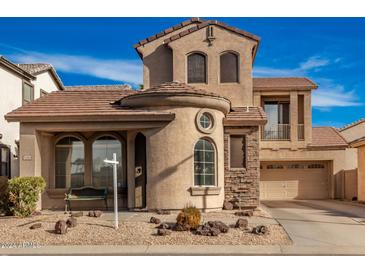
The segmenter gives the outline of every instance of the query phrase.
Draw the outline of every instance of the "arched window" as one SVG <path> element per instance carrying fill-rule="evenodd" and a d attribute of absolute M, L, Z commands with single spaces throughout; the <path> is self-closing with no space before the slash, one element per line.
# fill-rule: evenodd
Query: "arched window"
<path fill-rule="evenodd" d="M 206 83 L 206 56 L 200 53 L 193 53 L 188 56 L 188 83 Z"/>
<path fill-rule="evenodd" d="M 84 185 L 84 167 L 85 163 L 84 152 L 84 145 L 83 141 L 75 137 L 64 137 L 56 143 L 55 160 L 55 177 L 56 181 L 55 184 L 56 188 L 80 187 Z"/>
<path fill-rule="evenodd" d="M 229 52 L 225 53 L 220 56 L 220 82 L 223 83 L 237 83 L 239 79 L 238 74 L 239 67 L 238 62 L 238 57 L 235 53 Z"/>
<path fill-rule="evenodd" d="M 98 187 L 113 187 L 113 166 L 109 164 L 104 163 L 105 159 L 113 159 L 113 153 L 116 153 L 118 163 L 120 164 L 117 167 L 117 182 L 119 187 L 125 187 L 125 185 L 122 185 L 122 146 L 120 141 L 113 137 L 109 136 L 103 136 L 94 141 L 92 147 L 93 173 L 92 180 L 93 186 Z"/>
<path fill-rule="evenodd" d="M 194 186 L 215 186 L 215 176 L 216 172 L 215 159 L 215 149 L 213 144 L 208 140 L 204 139 L 200 139 L 196 144 L 194 148 Z"/>

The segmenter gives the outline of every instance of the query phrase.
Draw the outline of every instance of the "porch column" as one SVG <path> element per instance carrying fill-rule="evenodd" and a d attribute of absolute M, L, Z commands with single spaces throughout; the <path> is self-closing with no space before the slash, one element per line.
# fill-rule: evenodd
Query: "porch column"
<path fill-rule="evenodd" d="M 127 175 L 128 197 L 128 209 L 134 209 L 135 207 L 135 137 L 138 133 L 134 131 L 128 131 L 127 134 Z"/>
<path fill-rule="evenodd" d="M 40 145 L 42 142 L 42 136 L 33 128 L 25 125 L 21 125 L 20 130 L 20 151 L 19 155 L 20 167 L 20 176 L 42 176 L 41 171 L 42 166 Z M 40 196 L 35 210 L 41 210 L 42 206 L 41 195 Z"/>
<path fill-rule="evenodd" d="M 290 92 L 290 134 L 291 138 L 290 138 L 293 145 L 296 147 L 296 145 L 298 141 L 298 127 L 297 129 L 298 121 L 298 96 L 297 92 Z"/>
<path fill-rule="evenodd" d="M 311 92 L 309 92 L 304 95 L 304 126 L 305 142 L 307 143 L 311 143 L 312 141 L 312 119 L 311 100 Z"/>

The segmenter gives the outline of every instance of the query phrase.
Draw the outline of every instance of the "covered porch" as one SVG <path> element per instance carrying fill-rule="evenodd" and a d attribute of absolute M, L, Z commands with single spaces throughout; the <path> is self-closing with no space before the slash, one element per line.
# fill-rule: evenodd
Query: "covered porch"
<path fill-rule="evenodd" d="M 118 178 L 119 207 L 127 209 L 146 208 L 146 185 L 148 180 L 146 166 L 148 150 L 148 136 L 155 130 L 164 127 L 173 117 L 169 115 L 157 119 L 153 116 L 147 116 L 139 121 L 92 122 L 22 123 L 20 131 L 20 176 L 42 176 L 47 182 L 46 190 L 42 196 L 39 207 L 43 209 L 63 209 L 65 204 L 64 199 L 70 188 L 77 188 L 85 186 L 104 187 L 108 188 L 108 204 L 110 208 L 113 203 L 113 180 L 112 167 L 104 163 L 104 158 L 112 159 L 113 152 L 117 154 L 117 158 L 120 163 L 117 170 Z M 71 204 L 73 209 L 105 208 L 103 201 L 76 201 Z"/>

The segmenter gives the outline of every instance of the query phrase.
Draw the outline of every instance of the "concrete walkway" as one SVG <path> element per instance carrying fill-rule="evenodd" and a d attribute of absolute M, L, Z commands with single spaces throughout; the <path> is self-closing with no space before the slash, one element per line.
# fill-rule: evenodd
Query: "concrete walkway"
<path fill-rule="evenodd" d="M 263 203 L 274 218 L 284 227 L 296 246 L 300 246 L 309 247 L 307 246 L 330 247 L 332 248 L 341 246 L 365 248 L 365 206 L 328 200 L 309 200 L 307 201 L 268 201 Z"/>

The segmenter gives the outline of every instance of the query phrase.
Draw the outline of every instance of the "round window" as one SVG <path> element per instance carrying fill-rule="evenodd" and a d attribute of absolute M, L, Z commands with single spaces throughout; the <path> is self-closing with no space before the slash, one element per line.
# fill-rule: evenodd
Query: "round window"
<path fill-rule="evenodd" d="M 215 127 L 215 120 L 214 115 L 210 110 L 206 109 L 202 109 L 197 113 L 196 120 L 196 125 L 199 131 L 200 131 L 203 133 L 209 134 L 213 132 Z"/>
<path fill-rule="evenodd" d="M 200 124 L 203 129 L 207 129 L 211 128 L 212 124 L 212 120 L 210 114 L 206 113 L 203 113 L 200 118 Z"/>

